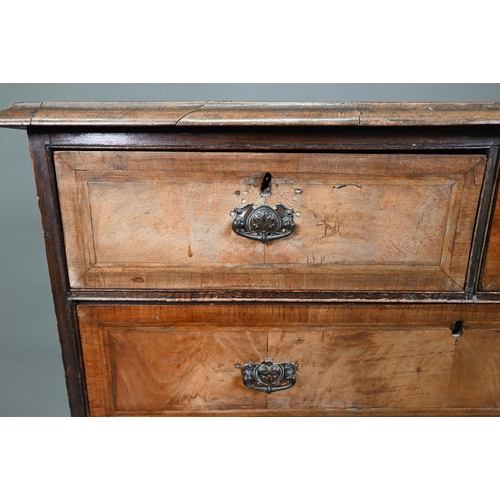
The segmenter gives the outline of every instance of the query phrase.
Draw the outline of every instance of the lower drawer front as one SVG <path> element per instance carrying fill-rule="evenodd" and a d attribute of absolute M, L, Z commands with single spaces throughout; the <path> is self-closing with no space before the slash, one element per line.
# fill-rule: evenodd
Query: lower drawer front
<path fill-rule="evenodd" d="M 497 305 L 470 306 L 450 305 L 417 306 L 399 305 L 225 305 L 101 306 L 85 305 L 78 308 L 87 387 L 91 415 L 183 415 L 187 414 L 264 415 L 489 414 L 497 412 L 500 402 L 500 311 Z M 278 363 L 288 361 L 298 364 L 295 386 L 269 394 L 245 387 L 240 367 L 247 363 L 260 363 L 267 358 Z M 460 338 L 452 336 L 450 326 L 457 321 L 463 321 L 464 331 Z"/>

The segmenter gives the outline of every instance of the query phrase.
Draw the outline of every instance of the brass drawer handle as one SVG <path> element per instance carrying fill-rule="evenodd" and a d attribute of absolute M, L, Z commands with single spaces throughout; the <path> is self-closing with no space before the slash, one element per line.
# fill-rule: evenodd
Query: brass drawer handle
<path fill-rule="evenodd" d="M 270 393 L 284 390 L 293 386 L 296 381 L 295 375 L 298 364 L 289 361 L 280 363 L 276 363 L 266 358 L 262 363 L 246 363 L 241 369 L 243 376 L 243 381 L 244 385 L 251 389 L 262 392 Z M 236 365 L 239 369 L 241 365 Z"/>
<path fill-rule="evenodd" d="M 233 212 L 234 216 L 232 228 L 235 233 L 243 237 L 260 241 L 264 243 L 289 236 L 294 231 L 295 227 L 293 216 L 294 210 L 286 207 L 282 204 L 278 204 L 273 208 L 267 205 L 262 205 L 256 208 L 252 204 L 248 204 L 240 208 L 235 208 Z"/>

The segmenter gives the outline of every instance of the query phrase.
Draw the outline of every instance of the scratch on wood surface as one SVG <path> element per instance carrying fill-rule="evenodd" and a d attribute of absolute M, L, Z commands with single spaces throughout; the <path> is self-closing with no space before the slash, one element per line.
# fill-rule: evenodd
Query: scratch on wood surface
<path fill-rule="evenodd" d="M 360 184 L 341 184 L 343 185 L 333 186 L 332 185 L 332 189 L 342 189 L 348 187 L 355 187 L 359 189 L 362 189 L 362 185 Z"/>
<path fill-rule="evenodd" d="M 420 375 L 421 371 L 421 367 L 419 365 L 416 369 L 417 375 L 417 379 L 418 383 L 422 396 L 426 397 L 425 396 L 425 394 L 422 388 L 421 384 Z"/>
<path fill-rule="evenodd" d="M 423 213 L 416 225 L 415 228 L 421 227 L 420 226 L 427 214 L 425 213 Z"/>
<path fill-rule="evenodd" d="M 346 219 L 335 219 L 331 222 L 326 219 L 324 219 L 315 225 L 320 226 L 324 226 L 324 233 L 320 240 L 329 236 L 338 235 L 343 236 L 340 230 L 342 226 Z"/>
<path fill-rule="evenodd" d="M 475 165 L 472 170 L 473 176 L 474 185 L 477 186 L 483 185 L 482 184 L 484 176 L 484 170 L 483 165 L 478 169 L 478 166 L 484 161 L 482 160 Z M 477 172 L 480 170 L 480 173 Z"/>
<path fill-rule="evenodd" d="M 404 255 L 407 256 L 407 254 L 402 250 L 393 242 L 392 238 L 391 237 L 390 242 L 393 246 L 397 250 Z"/>
<path fill-rule="evenodd" d="M 472 171 L 473 182 L 476 187 L 482 185 L 483 179 L 484 177 L 487 158 L 483 155 L 471 168 L 464 172 L 464 176 L 465 176 Z"/>

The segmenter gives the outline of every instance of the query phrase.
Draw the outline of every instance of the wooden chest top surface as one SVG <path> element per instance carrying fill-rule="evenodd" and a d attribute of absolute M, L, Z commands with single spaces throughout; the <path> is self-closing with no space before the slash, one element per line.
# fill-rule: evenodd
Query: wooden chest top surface
<path fill-rule="evenodd" d="M 37 102 L 16 103 L 0 112 L 0 126 L 22 128 L 32 126 L 69 127 L 84 126 L 117 126 L 121 127 L 140 126 L 344 126 L 396 126 L 500 125 L 500 102 L 476 103 L 454 102 L 405 103 L 357 102 L 238 102 L 224 101 L 150 102 L 85 102 L 45 101 Z"/>

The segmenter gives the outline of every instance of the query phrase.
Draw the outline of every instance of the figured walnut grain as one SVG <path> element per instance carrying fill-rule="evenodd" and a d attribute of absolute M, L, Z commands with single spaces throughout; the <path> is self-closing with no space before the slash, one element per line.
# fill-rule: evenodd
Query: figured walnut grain
<path fill-rule="evenodd" d="M 430 305 L 355 306 L 255 305 L 222 305 L 82 306 L 78 308 L 91 414 L 96 416 L 115 415 L 195 414 L 268 411 L 272 414 L 301 414 L 318 415 L 324 412 L 355 411 L 404 414 L 477 414 L 494 411 L 500 405 L 500 314 L 496 306 Z M 243 385 L 241 371 L 234 365 L 261 361 L 265 358 L 298 363 L 297 383 L 290 389 L 268 395 L 248 389 Z M 449 327 L 459 318 L 463 319 L 465 330 L 462 338 L 453 338 Z"/>

